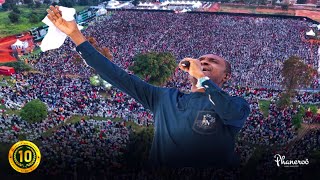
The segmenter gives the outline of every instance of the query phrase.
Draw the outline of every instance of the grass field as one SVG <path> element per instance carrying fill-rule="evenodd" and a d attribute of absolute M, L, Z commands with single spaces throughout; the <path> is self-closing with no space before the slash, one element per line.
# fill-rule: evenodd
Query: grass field
<path fill-rule="evenodd" d="M 35 27 L 43 26 L 45 24 L 40 21 L 47 15 L 46 10 L 48 7 L 47 5 L 43 5 L 39 8 L 32 8 L 34 9 L 29 8 L 25 5 L 21 5 L 23 6 L 18 6 L 18 8 L 21 12 L 20 14 L 20 18 L 18 23 L 11 23 L 8 17 L 9 13 L 9 11 L 3 12 L 5 11 L 0 11 L 0 37 L 3 37 L 11 35 L 18 34 L 22 32 L 27 31 L 32 28 Z M 30 23 L 29 21 L 29 17 L 31 14 L 35 14 L 39 17 L 39 22 L 37 23 Z M 81 11 L 89 7 L 87 6 L 74 6 L 77 12 Z"/>
<path fill-rule="evenodd" d="M 249 7 L 244 7 L 238 6 L 240 7 L 235 6 L 231 6 L 221 5 L 219 11 L 220 12 L 227 12 L 242 13 L 254 13 L 255 8 Z"/>
<path fill-rule="evenodd" d="M 87 116 L 80 116 L 76 115 L 71 117 L 66 121 L 66 122 L 48 130 L 42 134 L 45 137 L 51 136 L 54 131 L 58 129 L 62 126 L 68 123 L 75 123 L 80 121 L 82 117 L 86 120 L 88 120 L 91 118 Z M 132 127 L 134 131 L 138 132 L 148 127 L 142 127 L 133 122 L 126 122 L 128 128 L 128 126 L 130 126 Z M 110 118 L 96 117 L 92 117 L 92 119 L 97 120 L 103 120 L 110 119 L 114 122 L 118 122 L 123 120 L 119 118 Z"/>
<path fill-rule="evenodd" d="M 34 48 L 32 53 L 28 53 L 27 55 L 24 55 L 19 58 L 22 60 L 27 59 L 31 59 L 32 56 L 36 56 L 34 57 L 40 56 L 38 55 L 42 52 L 40 48 L 39 47 L 35 47 L 37 48 Z"/>
<path fill-rule="evenodd" d="M 5 110 L 5 114 L 7 114 L 11 116 L 12 115 L 19 115 L 20 114 L 20 110 L 16 110 L 8 109 L 4 106 L 6 105 L 0 104 L 0 110 L 1 112 L 4 108 Z"/>
<path fill-rule="evenodd" d="M 266 8 L 254 6 L 249 6 L 239 5 L 237 6 L 233 5 L 221 4 L 219 11 L 220 12 L 239 13 L 259 14 L 263 14 L 284 15 L 288 15 L 295 16 L 295 10 L 291 9 L 287 10 L 278 9 L 270 8 Z"/>
<path fill-rule="evenodd" d="M 271 102 L 266 100 L 260 100 L 259 103 L 259 107 L 260 109 L 263 113 L 264 117 L 267 117 L 269 112 L 269 107 Z"/>
<path fill-rule="evenodd" d="M 8 76 L 0 75 L 0 86 L 10 86 L 11 87 L 15 85 L 12 81 L 11 78 L 11 76 Z M 7 83 L 6 85 L 3 81 L 4 78 L 7 82 Z M 0 64 L 1 66 L 1 62 Z"/>

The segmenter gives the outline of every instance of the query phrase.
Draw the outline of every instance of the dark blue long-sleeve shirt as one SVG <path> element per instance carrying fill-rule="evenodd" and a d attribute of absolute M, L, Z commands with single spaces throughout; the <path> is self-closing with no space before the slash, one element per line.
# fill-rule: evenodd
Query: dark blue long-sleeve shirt
<path fill-rule="evenodd" d="M 86 41 L 75 48 L 85 60 L 88 65 L 94 68 L 101 77 L 117 88 L 133 97 L 145 107 L 153 112 L 155 124 L 155 133 L 151 149 L 150 159 L 154 166 L 185 167 L 220 167 L 236 165 L 236 157 L 234 151 L 235 135 L 239 132 L 250 112 L 249 105 L 243 98 L 230 96 L 219 88 L 215 83 L 210 80 L 202 82 L 206 93 L 196 92 L 188 94 L 183 93 L 176 89 L 172 88 L 164 88 L 152 86 L 133 75 L 127 73 L 102 55 L 97 51 Z"/>

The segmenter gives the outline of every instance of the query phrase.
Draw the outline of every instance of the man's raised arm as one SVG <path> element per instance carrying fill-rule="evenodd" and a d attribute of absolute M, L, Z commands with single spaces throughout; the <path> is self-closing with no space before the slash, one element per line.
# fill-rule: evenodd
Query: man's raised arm
<path fill-rule="evenodd" d="M 47 10 L 49 20 L 59 29 L 63 32 L 67 34 L 77 46 L 76 50 L 83 58 L 89 66 L 93 67 L 102 78 L 107 81 L 114 86 L 118 88 L 122 91 L 128 94 L 134 98 L 141 103 L 144 107 L 154 111 L 155 104 L 159 102 L 159 97 L 161 97 L 161 93 L 163 92 L 163 88 L 153 86 L 143 81 L 139 78 L 133 75 L 130 75 L 118 66 L 114 64 L 101 54 L 90 44 L 79 30 L 75 21 L 66 21 L 62 18 L 61 13 L 58 8 L 58 6 L 54 7 L 50 5 L 50 9 Z"/>

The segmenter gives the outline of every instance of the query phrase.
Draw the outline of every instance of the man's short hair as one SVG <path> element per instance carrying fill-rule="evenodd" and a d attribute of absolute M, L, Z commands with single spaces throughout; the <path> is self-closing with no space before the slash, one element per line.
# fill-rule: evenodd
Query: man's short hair
<path fill-rule="evenodd" d="M 226 60 L 225 61 L 225 70 L 226 74 L 231 75 L 232 71 L 230 62 Z"/>

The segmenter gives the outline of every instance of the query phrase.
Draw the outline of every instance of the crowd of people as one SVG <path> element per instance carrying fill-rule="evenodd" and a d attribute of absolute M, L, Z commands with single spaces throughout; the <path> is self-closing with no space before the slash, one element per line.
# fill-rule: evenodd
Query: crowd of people
<path fill-rule="evenodd" d="M 51 136 L 38 138 L 41 142 L 40 150 L 44 159 L 40 168 L 40 171 L 44 171 L 45 174 L 60 174 L 64 172 L 72 172 L 83 168 L 88 172 L 93 173 L 93 172 L 106 170 L 106 167 L 114 166 L 115 167 L 119 166 L 121 160 L 121 156 L 126 150 L 126 146 L 129 139 L 129 131 L 127 127 L 125 127 L 123 123 L 116 123 L 109 120 L 95 121 L 97 120 L 82 120 L 73 124 L 69 123 L 56 130 Z"/>
<path fill-rule="evenodd" d="M 132 59 L 135 54 L 147 51 L 170 52 L 179 60 L 185 57 L 198 57 L 203 54 L 214 53 L 223 57 L 230 61 L 234 70 L 231 85 L 237 85 L 255 87 L 281 88 L 281 68 L 284 61 L 294 55 L 299 57 L 306 63 L 311 65 L 316 69 L 318 65 L 317 48 L 301 40 L 301 32 L 305 32 L 312 23 L 304 20 L 276 18 L 267 18 L 244 16 L 216 15 L 197 13 L 178 14 L 163 12 L 141 12 L 123 11 L 114 14 L 112 19 L 91 27 L 85 32 L 86 35 L 96 37 L 103 46 L 110 47 L 118 65 L 124 68 L 132 64 Z M 313 89 L 318 87 L 316 78 L 312 87 Z"/>
<path fill-rule="evenodd" d="M 237 152 L 241 155 L 241 162 L 247 162 L 253 154 L 255 145 L 264 146 L 286 146 L 297 137 L 297 132 L 292 123 L 292 118 L 298 111 L 294 108 L 278 109 L 275 103 L 279 98 L 281 93 L 281 77 L 280 72 L 283 62 L 292 55 L 300 56 L 307 64 L 317 68 L 317 48 L 301 41 L 300 34 L 307 29 L 312 23 L 304 20 L 242 16 L 218 15 L 199 13 L 178 14 L 165 12 L 117 11 L 101 22 L 93 22 L 83 33 L 88 37 L 94 37 L 100 45 L 108 47 L 113 55 L 113 62 L 129 72 L 128 67 L 134 64 L 132 60 L 136 54 L 150 51 L 165 52 L 170 52 L 176 57 L 177 61 L 185 57 L 197 57 L 204 54 L 213 53 L 220 55 L 230 61 L 233 69 L 232 80 L 224 89 L 232 95 L 244 97 L 250 104 L 251 112 L 238 138 Z M 107 89 L 101 86 L 91 86 L 89 78 L 96 73 L 84 63 L 79 60 L 73 44 L 68 38 L 62 48 L 42 53 L 38 59 L 30 61 L 38 73 L 17 74 L 11 77 L 15 82 L 14 86 L 0 86 L 1 103 L 8 109 L 19 109 L 32 99 L 39 99 L 48 105 L 49 115 L 43 122 L 30 124 L 15 115 L 8 115 L 3 109 L 0 121 L 0 143 L 12 143 L 17 141 L 23 133 L 28 140 L 37 140 L 42 142 L 40 147 L 44 157 L 51 158 L 52 162 L 45 162 L 46 166 L 40 170 L 46 173 L 47 167 L 57 165 L 54 169 L 57 174 L 68 165 L 71 172 L 77 169 L 76 165 L 84 161 L 87 169 L 108 164 L 118 166 L 118 159 L 122 154 L 128 142 L 129 131 L 122 123 L 115 123 L 110 120 L 118 118 L 128 121 L 132 121 L 142 126 L 153 124 L 153 115 L 128 95 L 121 92 L 115 88 Z M 176 70 L 172 78 L 165 86 L 177 88 L 186 92 L 190 89 L 190 85 L 187 74 Z M 299 91 L 292 100 L 307 104 L 317 104 L 320 100 L 320 93 Z M 93 120 L 82 120 L 76 123 L 67 123 L 67 119 L 74 115 L 83 116 L 98 116 L 106 119 L 101 121 Z M 268 116 L 263 115 L 259 107 L 259 100 L 271 100 Z M 50 137 L 44 137 L 43 133 L 61 125 Z M 315 78 L 311 88 L 320 88 Z M 99 157 L 103 159 L 104 164 L 97 164 Z M 222 171 L 215 176 L 220 177 Z"/>
<path fill-rule="evenodd" d="M 293 126 L 292 121 L 291 123 L 292 116 L 296 114 L 298 110 L 294 110 L 287 108 L 283 110 L 278 109 L 275 104 L 272 104 L 269 109 L 269 116 L 265 118 L 264 117 L 260 110 L 258 102 L 254 102 L 251 106 L 252 115 L 248 118 L 244 128 L 242 130 L 242 136 L 240 136 L 241 141 L 246 141 L 255 144 L 270 146 L 275 145 L 284 145 L 290 142 L 296 135 L 296 130 Z"/>

